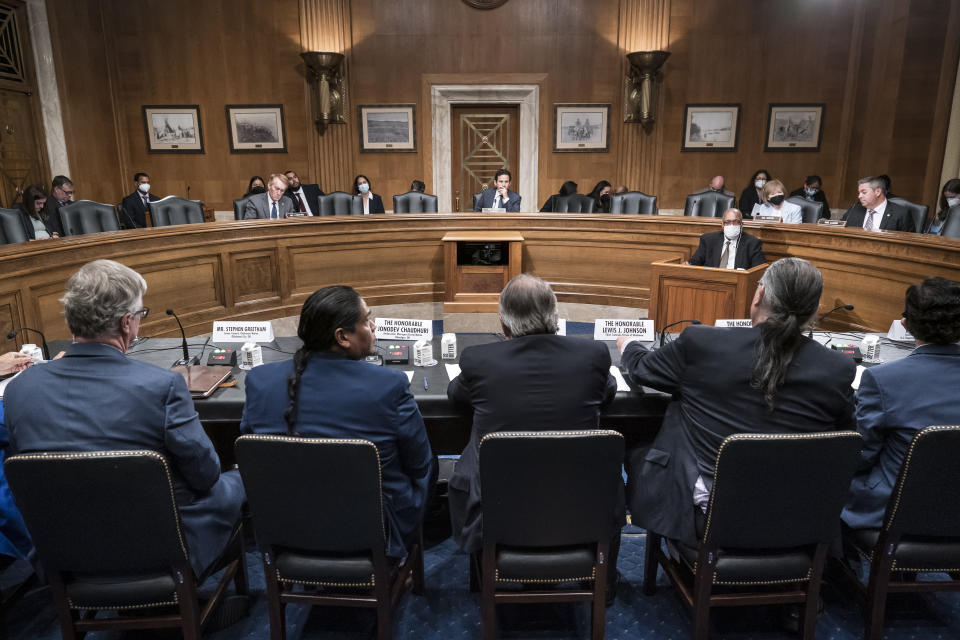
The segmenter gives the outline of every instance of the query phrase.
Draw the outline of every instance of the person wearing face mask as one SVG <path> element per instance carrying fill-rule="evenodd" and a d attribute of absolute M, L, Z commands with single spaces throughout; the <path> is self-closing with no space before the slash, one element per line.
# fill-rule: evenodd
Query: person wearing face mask
<path fill-rule="evenodd" d="M 749 219 L 755 205 L 761 202 L 762 198 L 762 190 L 766 183 L 770 178 L 770 173 L 763 169 L 760 169 L 755 172 L 747 185 L 742 192 L 739 200 L 738 207 L 743 214 L 744 218 Z"/>
<path fill-rule="evenodd" d="M 602 180 L 595 185 L 592 191 L 588 194 L 590 198 L 594 200 L 595 204 L 594 213 L 610 213 L 611 198 L 610 194 L 612 187 L 611 183 L 605 180 Z"/>
<path fill-rule="evenodd" d="M 145 172 L 136 172 L 134 176 L 135 191 L 123 198 L 121 205 L 121 222 L 127 228 L 141 228 L 146 227 L 146 213 L 150 202 L 158 201 L 160 197 L 151 193 L 150 176 Z"/>
<path fill-rule="evenodd" d="M 820 214 L 820 218 L 831 218 L 830 208 L 826 196 L 822 189 L 822 179 L 817 175 L 811 175 L 806 178 L 803 186 L 791 192 L 789 197 L 801 197 L 812 202 L 821 202 L 823 206 Z"/>
<path fill-rule="evenodd" d="M 762 190 L 762 198 L 763 204 L 754 205 L 752 216 L 778 217 L 783 223 L 802 223 L 802 209 L 797 205 L 785 201 L 785 191 L 783 183 L 778 180 L 768 180 Z"/>
<path fill-rule="evenodd" d="M 354 195 L 360 195 L 363 206 L 363 214 L 386 213 L 380 196 L 372 192 L 371 184 L 368 178 L 364 175 L 360 174 L 355 177 L 353 188 Z"/>
<path fill-rule="evenodd" d="M 707 233 L 701 236 L 698 248 L 692 257 L 684 264 L 731 269 L 749 269 L 766 262 L 761 240 L 747 233 L 742 230 L 742 214 L 737 208 L 730 208 L 725 211 L 722 217 L 722 231 Z"/>
<path fill-rule="evenodd" d="M 949 210 L 955 207 L 960 207 L 960 179 L 955 178 L 946 182 L 942 189 L 938 210 L 927 226 L 925 233 L 932 234 L 939 234 L 941 228 L 946 220 Z"/>

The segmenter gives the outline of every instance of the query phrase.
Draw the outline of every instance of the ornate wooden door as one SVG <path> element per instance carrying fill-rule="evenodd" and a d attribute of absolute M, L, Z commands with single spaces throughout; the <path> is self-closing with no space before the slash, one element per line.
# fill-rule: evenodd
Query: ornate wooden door
<path fill-rule="evenodd" d="M 510 189 L 515 192 L 519 190 L 517 166 L 519 155 L 519 107 L 515 105 L 494 105 L 472 106 L 455 105 L 451 111 L 451 148 L 452 164 L 451 169 L 453 200 L 450 204 L 452 211 L 472 211 L 474 194 L 493 186 L 493 176 L 499 168 L 508 168 L 512 174 Z"/>

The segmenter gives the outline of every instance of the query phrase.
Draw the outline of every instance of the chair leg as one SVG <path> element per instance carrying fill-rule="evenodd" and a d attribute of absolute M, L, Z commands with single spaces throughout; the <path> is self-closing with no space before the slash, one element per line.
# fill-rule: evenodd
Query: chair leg
<path fill-rule="evenodd" d="M 377 624 L 377 640 L 391 640 L 393 636 L 392 622 L 392 613 L 393 603 L 390 595 L 391 587 L 388 580 L 383 580 L 377 579 L 374 591 L 377 602 L 376 606 Z"/>
<path fill-rule="evenodd" d="M 708 640 L 709 633 L 710 605 L 712 586 L 712 581 L 716 565 L 716 551 L 708 550 L 701 546 L 698 559 L 697 570 L 694 581 L 693 605 L 692 609 L 693 621 L 693 640 Z"/>
<path fill-rule="evenodd" d="M 241 595 L 249 595 L 248 568 L 246 553 L 247 550 L 243 528 L 241 528 L 240 534 L 240 539 L 239 560 L 236 572 L 234 576 L 234 586 L 236 594 Z"/>
<path fill-rule="evenodd" d="M 607 571 L 616 571 L 616 566 L 610 566 L 609 559 L 609 542 L 603 541 L 597 544 L 597 568 L 594 581 L 594 591 L 592 603 L 592 640 L 603 640 L 605 632 L 607 578 Z"/>
<path fill-rule="evenodd" d="M 272 556 L 272 551 L 261 549 L 264 568 L 267 597 L 267 604 L 269 619 L 271 640 L 285 640 L 285 606 L 281 599 L 281 590 Z"/>
<path fill-rule="evenodd" d="M 494 640 L 497 636 L 497 626 L 495 596 L 496 581 L 495 546 L 485 544 L 482 553 L 482 569 L 480 577 L 481 589 L 481 601 L 483 636 L 483 640 Z"/>
<path fill-rule="evenodd" d="M 189 565 L 185 565 L 176 570 L 175 578 L 180 610 L 183 640 L 201 640 L 201 615 L 193 572 Z"/>
<path fill-rule="evenodd" d="M 657 556 L 661 546 L 661 536 L 648 531 L 646 538 L 645 551 L 645 560 L 643 590 L 644 594 L 648 596 L 654 595 L 656 591 L 656 581 L 659 561 Z"/>
<path fill-rule="evenodd" d="M 468 555 L 469 571 L 469 590 L 473 593 L 479 593 L 481 590 L 481 578 L 479 568 L 479 553 L 472 553 Z"/>
<path fill-rule="evenodd" d="M 814 640 L 815 630 L 818 615 L 819 595 L 826 558 L 827 544 L 819 544 L 816 548 L 812 565 L 811 576 L 807 586 L 806 598 L 800 613 L 799 626 L 799 633 L 803 640 Z"/>
<path fill-rule="evenodd" d="M 75 628 L 74 623 L 76 619 L 75 615 L 69 606 L 65 590 L 65 586 L 59 574 L 55 571 L 48 571 L 47 576 L 55 606 L 59 623 L 61 628 L 61 636 L 63 640 L 79 640 L 85 634 L 78 634 Z"/>
<path fill-rule="evenodd" d="M 877 545 L 874 549 L 866 595 L 867 603 L 865 615 L 865 640 L 880 640 L 883 636 L 883 627 L 890 570 L 893 560 L 893 555 L 896 544 L 885 539 L 882 534 Z"/>

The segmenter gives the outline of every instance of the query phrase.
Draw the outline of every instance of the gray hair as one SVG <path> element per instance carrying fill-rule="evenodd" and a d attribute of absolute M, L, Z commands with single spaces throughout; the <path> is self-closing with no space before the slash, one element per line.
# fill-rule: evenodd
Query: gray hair
<path fill-rule="evenodd" d="M 501 293 L 499 300 L 499 312 L 501 321 L 511 337 L 517 337 L 534 334 L 556 334 L 558 325 L 557 299 L 550 286 L 542 280 L 529 274 L 520 274 L 509 281 Z"/>
<path fill-rule="evenodd" d="M 868 176 L 858 180 L 858 184 L 867 184 L 870 188 L 875 189 L 882 189 L 886 196 L 886 189 L 883 181 L 879 177 Z"/>
<path fill-rule="evenodd" d="M 124 314 L 136 312 L 146 290 L 146 282 L 140 274 L 117 262 L 101 259 L 85 264 L 68 280 L 65 294 L 61 301 L 64 305 L 64 312 L 67 323 L 74 336 L 90 339 L 117 334 L 119 320 Z"/>

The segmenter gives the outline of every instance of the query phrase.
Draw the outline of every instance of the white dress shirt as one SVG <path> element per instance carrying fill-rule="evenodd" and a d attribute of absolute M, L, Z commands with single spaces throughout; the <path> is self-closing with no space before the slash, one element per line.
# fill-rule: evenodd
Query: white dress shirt
<path fill-rule="evenodd" d="M 869 227 L 867 226 L 869 217 L 868 210 L 864 215 L 864 219 L 863 228 L 872 231 L 880 231 L 880 223 L 884 214 L 887 204 L 887 200 L 885 199 L 873 209 L 874 213 L 872 221 L 873 226 Z"/>
<path fill-rule="evenodd" d="M 293 192 L 298 196 L 303 203 L 307 215 L 312 216 L 316 215 L 312 210 L 301 185 L 301 187 Z M 296 199 L 294 199 L 294 203 L 296 206 Z"/>

